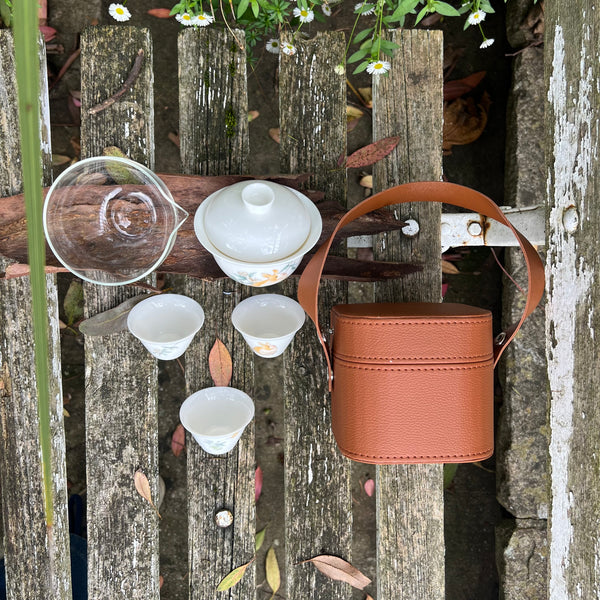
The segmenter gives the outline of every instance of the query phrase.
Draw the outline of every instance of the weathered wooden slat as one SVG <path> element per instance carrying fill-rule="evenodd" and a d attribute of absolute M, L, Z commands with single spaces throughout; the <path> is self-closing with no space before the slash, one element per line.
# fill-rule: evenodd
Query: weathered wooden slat
<path fill-rule="evenodd" d="M 247 173 L 248 149 L 246 74 L 246 58 L 229 33 L 215 30 L 183 31 L 179 38 L 180 89 L 180 131 L 182 164 L 185 173 L 219 175 Z M 222 596 L 216 590 L 219 581 L 233 569 L 251 560 L 254 554 L 255 514 L 254 489 L 254 421 L 247 428 L 236 448 L 224 456 L 215 457 L 204 452 L 188 433 L 187 439 L 188 511 L 189 526 L 188 546 L 190 600 L 205 600 Z M 213 385 L 208 368 L 208 354 L 217 337 L 224 342 L 231 354 L 233 363 L 232 386 L 253 395 L 253 364 L 251 351 L 240 336 L 234 333 L 230 317 L 234 306 L 250 293 L 250 289 L 227 279 L 210 283 L 187 279 L 185 294 L 194 298 L 204 307 L 207 319 L 203 330 L 196 337 L 186 354 L 186 386 L 188 394 Z M 231 589 L 228 598 L 244 600 L 256 597 L 254 562 L 247 570 L 241 582 Z M 217 527 L 214 519 L 215 511 L 228 508 L 235 516 L 233 526 L 224 530 Z M 236 37 L 243 41 L 243 32 L 235 31 Z"/>
<path fill-rule="evenodd" d="M 159 575 L 158 516 L 149 503 L 138 494 L 134 486 L 134 473 L 141 469 L 149 479 L 153 499 L 158 500 L 157 371 L 157 361 L 128 333 L 85 338 L 86 368 L 86 425 L 88 548 L 88 578 L 89 598 L 159 599 Z M 152 46 L 148 31 L 130 27 L 93 27 L 85 31 L 81 39 L 82 89 L 82 156 L 87 157 L 101 154 L 105 146 L 116 145 L 131 158 L 152 168 L 154 160 Z M 125 288 L 84 284 L 85 314 L 90 316 L 116 305 L 134 292 Z M 145 54 L 141 72 L 132 89 L 106 110 L 90 115 L 88 109 L 104 100 L 120 88 L 130 71 L 139 49 L 143 49 Z"/>
<path fill-rule="evenodd" d="M 29 278 L 0 282 L 0 472 L 7 585 L 7 596 L 10 600 L 55 598 L 65 600 L 71 597 L 65 452 L 56 277 L 46 276 L 49 328 L 50 396 L 50 422 L 52 441 L 52 483 L 54 522 L 50 535 L 47 530 L 44 505 L 36 380 L 33 350 L 33 335 L 31 319 L 31 289 Z M 0 197 L 17 193 L 22 187 L 19 123 L 12 32 L 0 29 L 0 105 L 4 114 L 0 121 Z M 49 163 L 50 151 L 46 114 L 43 119 L 44 165 Z M 46 70 L 41 69 L 42 110 L 48 108 Z M 41 45 L 40 63 L 45 65 L 45 50 Z M 9 262 L 0 256 L 0 266 L 4 269 Z M 45 171 L 46 182 L 50 174 Z"/>
<path fill-rule="evenodd" d="M 587 0 L 578 4 L 576 10 L 563 3 L 548 3 L 545 13 L 546 124 L 547 260 L 546 346 L 550 395 L 550 459 L 551 487 L 549 573 L 549 599 L 596 598 L 600 587 L 600 546 L 597 533 L 600 527 L 600 480 L 598 476 L 598 449 L 600 445 L 600 413 L 598 406 L 600 339 L 600 257 L 598 251 L 600 171 L 598 159 L 600 108 L 600 66 L 597 55 L 597 43 L 600 20 L 596 3 Z"/>
<path fill-rule="evenodd" d="M 438 31 L 394 31 L 390 38 L 401 46 L 395 53 L 389 77 L 375 77 L 373 85 L 373 136 L 375 140 L 394 135 L 401 135 L 401 141 L 392 154 L 374 166 L 374 189 L 378 191 L 401 183 L 424 180 L 439 180 L 441 176 L 442 112 L 442 33 Z M 399 465 L 377 467 L 377 534 L 378 597 L 411 600 L 443 600 L 445 596 L 444 572 L 443 483 L 443 465 Z M 425 270 L 403 279 L 375 284 L 375 301 L 441 301 L 440 243 L 440 204 L 399 206 L 398 218 L 416 220 L 420 225 L 420 232 L 416 238 L 407 238 L 398 233 L 381 235 L 375 244 L 374 252 L 377 259 L 406 260 L 423 264 Z"/>
<path fill-rule="evenodd" d="M 286 553 L 285 566 L 288 598 L 327 598 L 332 600 L 353 597 L 349 585 L 327 579 L 310 564 L 296 565 L 300 561 L 324 553 L 337 555 L 351 561 L 352 541 L 352 507 L 350 489 L 351 463 L 338 452 L 331 429 L 330 414 L 330 400 L 323 354 L 312 325 L 306 324 L 284 354 L 285 462 L 285 533 Z M 310 187 L 324 191 L 326 198 L 345 204 L 346 186 L 346 171 L 337 167 L 337 158 L 346 151 L 346 110 L 345 77 L 335 72 L 335 66 L 343 61 L 344 39 L 340 33 L 319 34 L 315 39 L 305 43 L 296 43 L 299 52 L 294 56 L 280 55 L 280 166 L 283 172 L 309 172 L 314 174 L 308 183 Z M 320 290 L 320 310 L 327 319 L 331 305 L 346 301 L 347 290 L 344 284 L 325 281 Z M 296 297 L 296 283 L 288 280 L 283 287 L 285 295 Z"/>

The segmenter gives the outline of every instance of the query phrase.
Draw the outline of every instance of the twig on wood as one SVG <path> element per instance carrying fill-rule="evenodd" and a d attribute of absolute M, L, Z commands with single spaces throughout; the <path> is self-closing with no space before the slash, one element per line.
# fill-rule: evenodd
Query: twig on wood
<path fill-rule="evenodd" d="M 132 68 L 127 78 L 120 89 L 106 100 L 103 102 L 92 107 L 88 110 L 88 114 L 96 114 L 104 110 L 113 104 L 131 88 L 137 79 L 141 71 L 144 57 L 144 50 L 140 49 L 138 52 Z"/>

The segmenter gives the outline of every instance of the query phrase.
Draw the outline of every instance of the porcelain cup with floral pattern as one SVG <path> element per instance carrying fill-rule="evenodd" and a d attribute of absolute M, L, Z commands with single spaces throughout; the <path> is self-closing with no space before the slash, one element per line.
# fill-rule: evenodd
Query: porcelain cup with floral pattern
<path fill-rule="evenodd" d="M 205 317 L 202 307 L 194 299 L 178 294 L 160 294 L 148 298 L 135 305 L 128 315 L 127 323 L 129 331 L 138 338 L 150 353 L 157 358 L 164 360 L 170 360 L 178 358 L 186 351 L 194 336 L 202 327 Z"/>
<path fill-rule="evenodd" d="M 300 263 L 303 257 L 317 242 L 321 234 L 322 222 L 320 212 L 311 200 L 296 190 L 273 182 L 260 180 L 241 181 L 221 189 L 207 197 L 199 206 L 194 219 L 194 228 L 198 240 L 213 256 L 219 266 L 229 277 L 242 284 L 257 287 L 269 286 L 279 282 L 291 275 Z"/>
<path fill-rule="evenodd" d="M 281 355 L 292 340 L 297 331 L 301 328 L 305 320 L 305 313 L 299 303 L 289 297 L 277 294 L 260 294 L 248 298 L 239 303 L 232 312 L 232 322 L 236 330 L 240 332 L 252 350 L 259 356 L 266 358 L 272 358 Z"/>
<path fill-rule="evenodd" d="M 253 401 L 247 394 L 240 390 L 224 386 L 207 388 L 194 393 L 185 400 L 180 409 L 180 420 L 186 430 L 190 432 L 199 445 L 208 453 L 216 455 L 225 454 L 234 448 L 241 436 L 245 428 L 253 419 L 255 410 Z"/>

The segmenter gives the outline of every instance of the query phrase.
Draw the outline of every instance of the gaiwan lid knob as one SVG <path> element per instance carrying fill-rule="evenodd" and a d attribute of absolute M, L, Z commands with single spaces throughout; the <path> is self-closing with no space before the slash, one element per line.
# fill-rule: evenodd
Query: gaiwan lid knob
<path fill-rule="evenodd" d="M 309 236 L 311 225 L 309 214 L 300 198 L 287 187 L 268 181 L 251 180 L 237 183 L 222 189 L 212 197 L 204 215 L 204 228 L 211 243 L 220 251 L 233 259 L 248 262 L 269 262 L 283 259 L 295 253 L 305 242 Z"/>

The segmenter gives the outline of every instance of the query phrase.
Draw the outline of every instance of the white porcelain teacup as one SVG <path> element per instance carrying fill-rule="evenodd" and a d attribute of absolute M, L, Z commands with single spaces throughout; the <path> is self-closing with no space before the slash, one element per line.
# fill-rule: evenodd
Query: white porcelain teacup
<path fill-rule="evenodd" d="M 245 393 L 237 389 L 223 386 L 206 388 L 194 393 L 185 400 L 180 409 L 180 420 L 186 430 L 190 432 L 201 447 L 208 453 L 218 455 L 227 453 L 235 447 L 245 428 L 254 417 L 254 404 L 251 398 Z"/>
<path fill-rule="evenodd" d="M 292 340 L 297 331 L 301 328 L 305 320 L 305 313 L 299 303 L 288 297 L 277 294 L 260 294 L 246 299 L 239 303 L 232 312 L 232 322 L 234 326 L 242 335 L 248 344 L 257 355 L 266 358 L 272 358 L 281 355 Z"/>
<path fill-rule="evenodd" d="M 202 327 L 205 317 L 202 307 L 194 300 L 186 296 L 175 294 L 160 294 L 148 298 L 135 305 L 128 315 L 127 323 L 129 331 L 138 338 L 150 353 L 157 358 L 164 360 L 171 360 L 179 357 L 186 351 L 194 336 Z"/>

